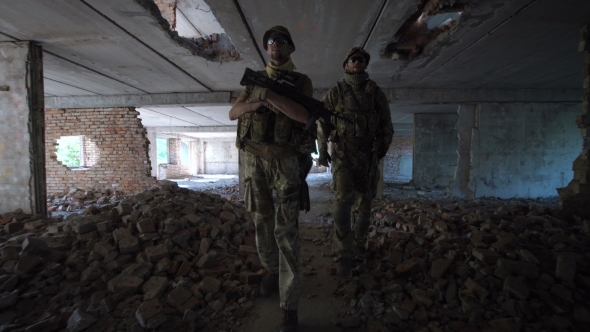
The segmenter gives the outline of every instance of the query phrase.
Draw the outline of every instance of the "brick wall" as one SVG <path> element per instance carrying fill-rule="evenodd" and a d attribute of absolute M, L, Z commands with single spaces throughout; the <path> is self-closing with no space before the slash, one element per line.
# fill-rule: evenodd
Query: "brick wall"
<path fill-rule="evenodd" d="M 156 183 L 156 179 L 150 176 L 151 168 L 148 155 L 149 142 L 146 138 L 146 131 L 137 117 L 139 113 L 132 108 L 118 108 L 114 109 L 45 109 L 46 135 L 46 165 L 47 191 L 48 195 L 66 192 L 72 188 L 91 189 L 101 190 L 107 188 L 116 189 L 126 193 L 134 193 L 149 188 Z M 85 136 L 94 143 L 99 151 L 99 156 L 96 164 L 88 170 L 71 170 L 56 159 L 56 152 L 57 140 L 62 136 Z"/>
<path fill-rule="evenodd" d="M 165 179 L 177 179 L 189 177 L 191 176 L 190 171 L 190 165 L 179 165 L 165 164 L 161 164 L 157 166 L 159 167 L 158 179 L 162 180 Z"/>
<path fill-rule="evenodd" d="M 394 136 L 390 147 L 387 154 L 384 158 L 384 177 L 392 177 L 399 176 L 400 172 L 400 161 L 402 156 L 407 155 L 413 155 L 413 148 L 414 136 L 406 136 L 400 137 Z"/>
<path fill-rule="evenodd" d="M 154 0 L 154 2 L 158 7 L 162 15 L 162 17 L 166 19 L 170 25 L 172 31 L 176 30 L 176 16 L 177 0 Z"/>
<path fill-rule="evenodd" d="M 180 139 L 168 139 L 168 156 L 169 164 L 176 165 L 180 165 L 181 163 L 181 143 L 182 143 Z"/>
<path fill-rule="evenodd" d="M 98 161 L 100 155 L 100 151 L 97 146 L 96 143 L 91 140 L 86 136 L 82 136 L 82 142 L 84 153 L 84 158 L 83 165 L 80 166 L 93 167 Z"/>

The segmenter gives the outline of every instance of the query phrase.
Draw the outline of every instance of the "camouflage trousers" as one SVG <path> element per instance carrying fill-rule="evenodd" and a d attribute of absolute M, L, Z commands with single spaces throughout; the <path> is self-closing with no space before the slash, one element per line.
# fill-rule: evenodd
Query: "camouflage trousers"
<path fill-rule="evenodd" d="M 372 187 L 369 183 L 369 173 L 368 164 L 365 170 L 351 167 L 352 163 L 347 159 L 343 151 L 339 151 L 337 146 L 332 155 L 332 179 L 334 188 L 336 192 L 333 210 L 334 226 L 333 248 L 336 256 L 343 258 L 352 257 L 353 253 L 352 250 L 355 243 L 358 245 L 364 245 L 370 223 L 370 218 L 371 206 L 374 194 Z M 374 177 L 371 181 L 378 181 L 379 174 L 376 168 L 373 173 Z M 359 181 L 365 181 L 365 184 L 359 184 Z"/>
<path fill-rule="evenodd" d="M 270 273 L 279 274 L 280 307 L 284 309 L 296 311 L 300 295 L 301 283 L 300 252 L 300 244 L 298 227 L 300 187 L 301 187 L 300 168 L 297 156 L 275 159 L 264 159 L 245 151 L 245 193 L 244 197 L 247 207 L 251 214 L 256 227 L 256 239 L 257 247 L 262 264 Z M 276 205 L 273 201 L 272 191 L 276 193 Z"/>

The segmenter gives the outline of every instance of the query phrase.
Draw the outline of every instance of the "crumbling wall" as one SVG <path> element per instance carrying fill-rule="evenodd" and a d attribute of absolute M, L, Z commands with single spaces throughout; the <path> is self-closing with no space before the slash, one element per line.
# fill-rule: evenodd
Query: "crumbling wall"
<path fill-rule="evenodd" d="M 384 50 L 384 56 L 393 60 L 404 60 L 413 59 L 431 49 L 457 31 L 459 27 L 459 23 L 462 15 L 469 11 L 467 4 L 472 0 L 429 0 L 423 2 L 416 12 L 405 21 Z M 431 16 L 444 14 L 455 13 L 459 16 L 434 27 L 429 27 L 426 21 Z"/>
<path fill-rule="evenodd" d="M 111 108 L 107 109 L 45 109 L 46 133 L 46 161 L 47 191 L 49 195 L 66 192 L 73 188 L 84 188 L 102 190 L 106 188 L 119 190 L 125 193 L 134 193 L 149 188 L 156 183 L 156 179 L 150 176 L 151 168 L 148 153 L 149 142 L 146 138 L 146 131 L 137 117 L 139 113 L 133 108 Z M 72 170 L 57 160 L 56 152 L 57 140 L 62 136 L 85 136 L 94 142 L 100 151 L 100 156 L 96 164 L 88 170 Z"/>
<path fill-rule="evenodd" d="M 387 182 L 387 179 L 393 179 L 400 178 L 405 176 L 400 171 L 400 164 L 403 156 L 413 156 L 413 150 L 414 136 L 406 136 L 402 137 L 394 136 L 391 144 L 387 154 L 383 159 L 384 165 L 384 178 Z"/>
<path fill-rule="evenodd" d="M 100 151 L 97 146 L 96 143 L 91 140 L 87 137 L 83 135 L 82 140 L 84 155 L 84 162 L 82 166 L 85 166 L 90 167 L 96 164 L 98 161 L 100 155 Z"/>
<path fill-rule="evenodd" d="M 175 31 L 176 25 L 176 16 L 177 0 L 153 0 L 159 9 L 161 14 L 163 18 L 167 20 L 171 29 Z"/>
<path fill-rule="evenodd" d="M 160 26 L 163 30 L 167 32 L 170 38 L 179 45 L 189 50 L 192 54 L 200 56 L 210 61 L 217 62 L 240 61 L 242 58 L 226 33 L 216 33 L 198 38 L 190 38 L 181 36 L 175 31 L 176 27 L 176 14 L 177 0 L 134 0 L 151 13 L 157 19 Z"/>
<path fill-rule="evenodd" d="M 181 165 L 163 164 L 158 165 L 159 169 L 158 180 L 171 179 L 176 179 L 191 177 L 189 165 Z"/>
<path fill-rule="evenodd" d="M 582 141 L 582 151 L 573 163 L 573 180 L 564 188 L 559 188 L 558 192 L 561 198 L 560 203 L 560 207 L 566 214 L 579 216 L 585 218 L 590 218 L 590 208 L 587 206 L 590 201 L 590 134 L 589 134 L 590 120 L 590 26 L 586 26 L 582 31 L 581 40 L 579 50 L 585 53 L 585 60 L 583 72 L 584 76 L 583 93 L 583 114 L 577 117 L 576 124 L 581 131 Z"/>
<path fill-rule="evenodd" d="M 572 178 L 571 164 L 581 149 L 581 139 L 572 124 L 580 112 L 579 104 L 555 104 L 516 103 L 512 104 L 481 104 L 478 116 L 478 135 L 472 143 L 472 160 L 471 189 L 475 192 L 475 197 L 494 196 L 502 198 L 523 197 L 550 197 L 556 195 L 556 188 L 563 186 Z"/>

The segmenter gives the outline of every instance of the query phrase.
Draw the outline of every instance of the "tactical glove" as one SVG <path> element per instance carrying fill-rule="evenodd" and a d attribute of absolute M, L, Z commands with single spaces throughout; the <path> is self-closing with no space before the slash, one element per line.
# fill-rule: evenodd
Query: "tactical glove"
<path fill-rule="evenodd" d="M 265 101 L 266 99 L 267 88 L 264 88 L 259 86 L 255 86 L 252 91 L 249 98 L 246 101 L 251 103 L 261 101 Z"/>
<path fill-rule="evenodd" d="M 329 167 L 329 163 L 331 163 L 331 157 L 327 151 L 324 151 L 320 150 L 319 154 L 318 163 L 320 166 Z"/>

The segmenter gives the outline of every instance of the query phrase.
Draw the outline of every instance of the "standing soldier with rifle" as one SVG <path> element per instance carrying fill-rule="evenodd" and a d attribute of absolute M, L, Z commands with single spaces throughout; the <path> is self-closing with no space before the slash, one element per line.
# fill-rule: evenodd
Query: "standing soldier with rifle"
<path fill-rule="evenodd" d="M 283 310 L 283 317 L 279 331 L 298 331 L 297 311 L 301 284 L 300 257 L 300 245 L 298 226 L 299 209 L 309 210 L 309 201 L 308 190 L 305 178 L 311 167 L 311 152 L 315 152 L 315 126 L 309 111 L 300 104 L 268 88 L 257 85 L 247 85 L 229 112 L 230 120 L 238 119 L 237 147 L 245 151 L 245 190 L 244 197 L 247 208 L 251 213 L 256 227 L 256 242 L 261 261 L 268 273 L 263 279 L 260 289 L 261 296 L 269 296 L 276 291 L 280 291 L 280 306 Z M 279 79 L 285 75 L 291 89 L 312 97 L 313 88 L 311 81 L 306 75 L 294 72 L 295 67 L 289 55 L 296 50 L 288 29 L 277 25 L 264 33 L 263 44 L 270 59 L 265 71 L 259 73 L 273 79 Z M 311 134 L 304 135 L 304 129 L 309 121 L 312 125 Z M 276 194 L 276 209 L 272 194 L 273 190 Z"/>
<path fill-rule="evenodd" d="M 337 273 L 339 277 L 348 277 L 352 269 L 353 243 L 363 253 L 370 221 L 371 202 L 375 196 L 379 179 L 378 163 L 385 156 L 391 143 L 394 132 L 387 98 L 381 89 L 371 80 L 365 71 L 371 57 L 362 47 L 354 47 L 348 53 L 343 64 L 345 70 L 344 79 L 328 91 L 324 99 L 325 107 L 339 115 L 352 121 L 347 123 L 338 118 L 330 122 L 320 118 L 318 130 L 319 164 L 327 167 L 330 161 L 332 165 L 333 183 L 336 191 L 336 195 L 332 213 L 335 227 L 333 242 L 335 253 L 340 259 Z M 327 140 L 333 142 L 332 156 L 328 155 Z M 351 226 L 351 209 L 355 209 L 352 214 L 354 231 Z"/>

